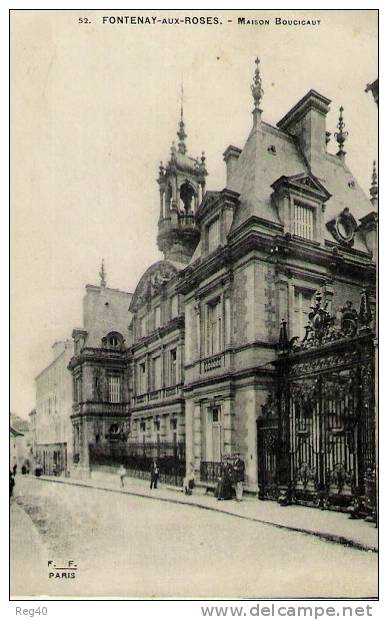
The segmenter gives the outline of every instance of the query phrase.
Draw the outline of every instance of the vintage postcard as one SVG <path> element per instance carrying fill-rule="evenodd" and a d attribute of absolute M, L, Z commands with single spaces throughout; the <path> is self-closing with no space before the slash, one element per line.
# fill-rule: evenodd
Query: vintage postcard
<path fill-rule="evenodd" d="M 11 599 L 272 599 L 315 598 L 378 599 L 377 370 L 376 282 L 378 191 L 378 10 L 21 10 L 10 11 L 11 153 L 11 306 L 10 523 Z M 202 615 L 228 615 L 210 606 Z"/>

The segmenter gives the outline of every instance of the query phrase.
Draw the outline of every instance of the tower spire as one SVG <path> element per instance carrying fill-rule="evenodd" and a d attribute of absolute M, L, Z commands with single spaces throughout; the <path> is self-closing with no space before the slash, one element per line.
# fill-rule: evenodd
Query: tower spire
<path fill-rule="evenodd" d="M 254 102 L 254 111 L 253 109 L 254 120 L 255 124 L 261 117 L 261 112 L 260 105 L 264 92 L 262 86 L 262 82 L 260 72 L 260 61 L 258 57 L 255 59 L 256 68 L 254 73 L 253 82 L 251 86 L 251 90 Z"/>
<path fill-rule="evenodd" d="M 336 127 L 340 130 L 334 134 L 339 147 L 337 154 L 337 156 L 344 160 L 346 153 L 343 148 L 345 142 L 348 136 L 348 132 L 344 131 L 345 124 L 343 120 L 343 113 L 344 109 L 342 105 L 339 110 L 339 121 Z"/>
<path fill-rule="evenodd" d="M 100 271 L 99 272 L 100 280 L 100 284 L 101 288 L 105 288 L 106 286 L 106 274 L 105 270 L 104 259 L 102 258 Z"/>
<path fill-rule="evenodd" d="M 374 207 L 378 200 L 378 177 L 376 167 L 376 162 L 374 159 L 373 163 L 372 176 L 371 186 L 369 191 L 370 191 L 371 202 Z"/>
<path fill-rule="evenodd" d="M 177 133 L 178 139 L 179 137 L 178 147 L 178 151 L 183 154 L 185 154 L 187 149 L 186 148 L 185 140 L 187 137 L 187 135 L 185 131 L 185 126 L 183 118 L 183 82 L 181 85 L 181 97 L 180 118 L 179 129 Z"/>

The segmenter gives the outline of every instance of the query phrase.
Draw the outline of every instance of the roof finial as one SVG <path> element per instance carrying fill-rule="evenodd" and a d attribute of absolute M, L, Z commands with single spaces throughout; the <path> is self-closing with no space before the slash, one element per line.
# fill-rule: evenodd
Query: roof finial
<path fill-rule="evenodd" d="M 376 167 L 376 162 L 374 159 L 373 164 L 372 175 L 372 179 L 371 186 L 369 191 L 370 191 L 371 202 L 373 206 L 377 203 L 378 199 L 378 177 Z"/>
<path fill-rule="evenodd" d="M 101 266 L 99 274 L 100 278 L 100 284 L 101 288 L 105 288 L 106 286 L 106 274 L 105 270 L 104 259 L 102 259 Z"/>
<path fill-rule="evenodd" d="M 343 148 L 343 147 L 348 135 L 348 131 L 343 131 L 345 124 L 343 120 L 343 113 L 344 109 L 342 105 L 339 110 L 339 121 L 336 127 L 340 130 L 334 134 L 339 146 L 339 149 L 337 153 L 337 156 L 344 159 L 346 153 Z"/>
<path fill-rule="evenodd" d="M 251 86 L 251 90 L 254 101 L 254 112 L 261 112 L 260 103 L 264 94 L 264 91 L 262 87 L 262 83 L 260 73 L 260 67 L 259 69 L 260 61 L 258 56 L 255 61 L 256 67 L 254 75 L 253 82 Z"/>
<path fill-rule="evenodd" d="M 178 151 L 183 154 L 187 153 L 186 152 L 185 138 L 186 139 L 187 138 L 187 134 L 185 132 L 185 125 L 183 119 L 183 82 L 181 85 L 181 110 L 180 117 L 179 130 L 177 133 L 178 139 L 179 137 L 178 147 Z"/>

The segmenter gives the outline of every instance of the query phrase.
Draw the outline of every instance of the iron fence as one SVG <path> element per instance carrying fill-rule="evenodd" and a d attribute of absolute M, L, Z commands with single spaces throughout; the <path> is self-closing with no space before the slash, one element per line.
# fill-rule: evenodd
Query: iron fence
<path fill-rule="evenodd" d="M 147 479 L 149 477 L 153 461 L 157 460 L 160 471 L 160 481 L 178 486 L 182 486 L 186 468 L 185 455 L 185 446 L 184 442 L 151 442 L 137 443 L 133 442 L 127 443 L 121 442 L 119 443 L 110 443 L 99 446 L 91 444 L 89 447 L 89 459 L 90 467 L 94 468 L 99 466 L 122 465 L 135 477 Z"/>

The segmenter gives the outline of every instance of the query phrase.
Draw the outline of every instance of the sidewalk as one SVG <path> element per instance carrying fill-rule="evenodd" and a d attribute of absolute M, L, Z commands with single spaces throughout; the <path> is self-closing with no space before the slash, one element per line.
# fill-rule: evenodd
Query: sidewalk
<path fill-rule="evenodd" d="M 48 554 L 37 530 L 28 514 L 12 499 L 10 510 L 10 571 L 11 597 L 20 597 L 25 598 L 29 596 L 36 596 L 36 592 L 43 593 L 49 590 L 47 582 L 47 568 Z"/>
<path fill-rule="evenodd" d="M 125 487 L 121 490 L 119 479 L 117 475 L 100 472 L 93 472 L 91 479 L 83 480 L 42 476 L 38 480 L 93 488 L 180 504 L 190 505 L 240 518 L 319 537 L 333 542 L 348 545 L 366 551 L 378 552 L 378 530 L 374 524 L 359 520 L 351 520 L 348 514 L 294 505 L 284 507 L 272 501 L 260 501 L 253 497 L 245 497 L 243 502 L 237 503 L 233 500 L 218 502 L 212 495 L 207 495 L 200 489 L 195 489 L 192 496 L 186 496 L 178 489 L 160 484 L 156 490 L 150 490 L 148 481 L 126 476 L 125 481 Z"/>

